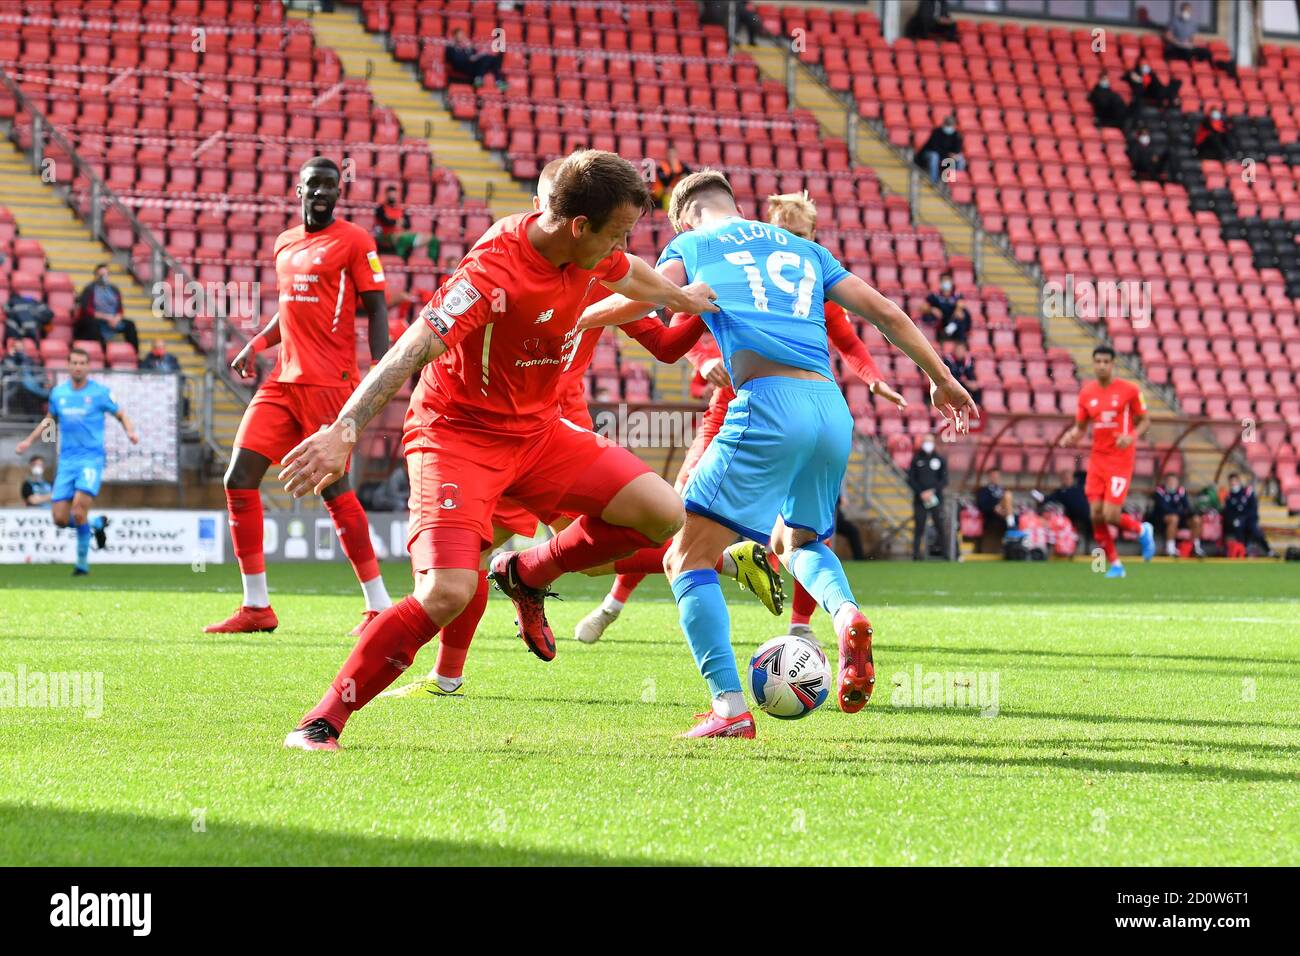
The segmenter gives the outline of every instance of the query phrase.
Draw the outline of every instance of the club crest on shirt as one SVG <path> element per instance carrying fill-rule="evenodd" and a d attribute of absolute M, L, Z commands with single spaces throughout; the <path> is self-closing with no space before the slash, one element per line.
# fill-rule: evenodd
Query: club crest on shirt
<path fill-rule="evenodd" d="M 460 494 L 458 485 L 454 483 L 445 483 L 440 486 L 439 493 L 439 507 L 444 510 L 451 510 L 456 508 L 459 502 Z"/>

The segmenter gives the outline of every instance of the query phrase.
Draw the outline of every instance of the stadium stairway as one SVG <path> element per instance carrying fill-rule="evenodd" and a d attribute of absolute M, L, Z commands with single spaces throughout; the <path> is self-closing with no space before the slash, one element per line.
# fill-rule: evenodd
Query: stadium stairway
<path fill-rule="evenodd" d="M 154 316 L 150 297 L 127 270 L 112 260 L 107 248 L 92 238 L 87 227 L 55 192 L 52 185 L 44 183 L 33 172 L 28 159 L 10 139 L 0 140 L 0 193 L 13 214 L 21 235 L 39 241 L 52 269 L 68 273 L 78 291 L 92 279 L 95 265 L 109 260 L 112 281 L 122 292 L 124 313 L 137 324 L 142 350 L 147 350 L 152 340 L 159 338 L 167 342 L 169 351 L 180 361 L 184 374 L 193 388 L 202 381 L 206 359 L 169 320 Z M 216 437 L 222 447 L 230 447 L 243 406 L 227 394 L 219 393 L 214 396 L 214 418 Z M 196 390 L 190 394 L 197 415 L 199 396 Z"/>
<path fill-rule="evenodd" d="M 491 152 L 483 148 L 466 125 L 452 117 L 446 106 L 422 88 L 415 74 L 391 56 L 381 35 L 366 33 L 355 8 L 348 7 L 331 13 L 289 12 L 289 18 L 309 20 L 320 44 L 337 52 L 346 76 L 367 79 L 375 101 L 395 111 L 406 136 L 426 138 L 437 165 L 452 169 L 463 184 L 467 199 L 487 200 L 494 219 L 531 209 L 531 195 L 511 177 L 502 163 Z"/>
<path fill-rule="evenodd" d="M 1099 342 L 1092 330 L 1073 317 L 1047 317 L 1041 308 L 1041 287 L 1000 245 L 986 239 L 982 247 L 982 270 L 978 282 L 996 284 L 1007 292 L 1014 314 L 1036 316 L 1043 325 L 1045 345 L 1066 349 L 1084 375 L 1091 366 L 1091 351 Z M 926 177 L 921 177 L 917 200 L 912 209 L 918 223 L 938 228 L 950 252 L 974 258 L 974 232 L 969 223 Z M 879 176 L 883 189 L 905 197 L 909 196 L 912 165 L 905 155 L 893 147 L 875 125 L 859 120 L 855 161 L 872 168 Z M 848 115 L 845 102 L 823 84 L 803 63 L 796 63 L 794 107 L 811 110 L 827 134 L 848 139 Z M 1189 487 L 1212 483 L 1223 451 L 1207 439 L 1191 435 L 1181 446 L 1186 465 Z M 787 77 L 785 48 L 772 44 L 741 47 L 753 57 L 766 77 L 783 81 Z M 1131 366 L 1127 376 L 1139 380 L 1153 416 L 1178 417 L 1185 413 Z M 1284 508 L 1261 501 L 1261 523 L 1278 526 L 1291 523 Z M 906 503 L 910 514 L 910 495 Z"/>

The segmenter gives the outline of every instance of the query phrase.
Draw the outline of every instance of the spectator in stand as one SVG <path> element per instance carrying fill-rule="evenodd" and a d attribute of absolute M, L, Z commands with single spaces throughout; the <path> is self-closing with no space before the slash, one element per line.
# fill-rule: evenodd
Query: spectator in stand
<path fill-rule="evenodd" d="M 150 351 L 141 362 L 139 367 L 141 371 L 181 374 L 182 370 L 179 360 L 167 351 L 165 340 L 158 338 L 153 341 Z"/>
<path fill-rule="evenodd" d="M 743 42 L 751 46 L 762 33 L 761 19 L 750 8 L 749 0 L 701 0 L 701 23 L 727 27 L 731 9 L 735 11 L 736 43 Z M 741 41 L 741 31 L 745 32 L 745 39 Z"/>
<path fill-rule="evenodd" d="M 963 137 L 957 130 L 955 116 L 949 114 L 940 126 L 934 129 L 916 155 L 916 165 L 928 173 L 932 182 L 937 184 L 944 173 L 951 169 L 963 170 L 967 167 L 963 151 Z"/>
<path fill-rule="evenodd" d="M 179 361 L 176 357 L 167 351 L 165 340 L 158 338 L 152 341 L 151 350 L 139 364 L 140 371 L 175 374 L 181 377 L 182 392 L 181 397 L 181 415 L 184 420 L 189 418 L 191 405 L 189 396 L 184 392 L 184 379 L 183 370 Z"/>
<path fill-rule="evenodd" d="M 1224 502 L 1223 511 L 1226 537 L 1231 541 L 1238 542 L 1243 550 L 1253 544 L 1257 545 L 1263 555 L 1272 556 L 1272 549 L 1259 527 L 1258 501 L 1249 476 L 1244 480 L 1240 474 L 1234 472 L 1229 475 L 1229 492 Z"/>
<path fill-rule="evenodd" d="M 3 381 L 5 409 L 8 413 L 22 415 L 40 415 L 50 392 L 45 385 L 41 362 L 27 354 L 21 338 L 9 338 L 7 351 L 0 363 L 0 381 Z"/>
<path fill-rule="evenodd" d="M 1148 128 L 1140 127 L 1135 137 L 1130 138 L 1127 149 L 1128 157 L 1133 169 L 1134 178 L 1139 180 L 1164 181 L 1166 177 L 1168 158 L 1167 153 L 1160 153 L 1151 144 L 1151 136 Z"/>
<path fill-rule="evenodd" d="M 939 343 L 950 342 L 967 343 L 972 323 L 969 312 L 962 303 L 962 296 L 955 290 L 951 273 L 945 272 L 940 276 L 940 287 L 938 291 L 927 296 L 925 310 L 922 315 L 923 320 L 936 326 L 936 339 Z"/>
<path fill-rule="evenodd" d="M 1199 158 L 1217 160 L 1221 162 L 1227 161 L 1232 153 L 1232 127 L 1223 115 L 1221 108 L 1215 107 L 1202 120 L 1194 136 L 1194 145 Z"/>
<path fill-rule="evenodd" d="M 950 342 L 952 353 L 944 355 L 943 361 L 958 382 L 965 386 L 978 406 L 982 401 L 982 389 L 979 388 L 973 359 L 968 355 L 968 343 L 962 339 L 955 339 Z"/>
<path fill-rule="evenodd" d="M 928 521 L 933 520 L 942 557 L 947 560 L 945 525 L 943 513 L 943 493 L 947 483 L 947 463 L 943 456 L 936 451 L 934 434 L 925 434 L 908 470 L 908 483 L 914 495 L 914 516 L 913 561 L 921 561 Z"/>
<path fill-rule="evenodd" d="M 53 313 L 45 303 L 34 297 L 22 292 L 13 292 L 5 308 L 5 338 L 29 338 L 39 343 L 46 333 L 53 320 Z"/>
<path fill-rule="evenodd" d="M 1201 542 L 1201 517 L 1195 510 L 1190 499 L 1177 474 L 1171 472 L 1165 476 L 1163 485 L 1157 488 L 1152 504 L 1151 523 L 1164 529 L 1167 556 L 1177 557 L 1177 534 L 1181 527 L 1190 530 L 1193 540 L 1193 552 L 1196 557 L 1205 557 Z"/>
<path fill-rule="evenodd" d="M 1093 108 L 1098 126 L 1123 129 L 1129 120 L 1129 108 L 1121 96 L 1111 88 L 1109 77 L 1103 73 L 1089 94 L 1088 99 Z"/>
<path fill-rule="evenodd" d="M 949 9 L 949 0 L 921 0 L 914 15 L 907 25 L 905 32 L 907 37 L 914 39 L 936 39 L 957 41 L 957 27 Z"/>
<path fill-rule="evenodd" d="M 1212 52 L 1206 47 L 1200 47 L 1195 44 L 1197 29 L 1193 20 L 1191 3 L 1183 2 L 1163 33 L 1165 43 L 1164 52 L 1165 60 L 1198 61 L 1210 61 L 1216 67 L 1224 70 L 1235 77 L 1237 73 L 1235 63 L 1230 59 L 1219 61 L 1212 60 Z"/>
<path fill-rule="evenodd" d="M 1159 81 L 1145 56 L 1139 58 L 1126 77 L 1132 91 L 1132 112 L 1137 116 L 1142 105 L 1149 103 L 1160 108 L 1168 108 L 1174 106 L 1177 100 L 1181 86 L 1181 80 L 1174 80 L 1167 84 Z"/>
<path fill-rule="evenodd" d="M 1207 61 L 1212 58 L 1207 48 L 1197 47 L 1194 42 L 1197 30 L 1192 18 L 1191 3 L 1183 3 L 1171 19 L 1164 32 L 1164 54 L 1166 60 L 1197 61 Z"/>
<path fill-rule="evenodd" d="M 27 507 L 37 507 L 50 508 L 52 486 L 45 476 L 45 459 L 39 455 L 34 455 L 29 462 L 30 471 L 28 477 L 24 481 L 21 487 L 21 497 Z"/>
<path fill-rule="evenodd" d="M 667 150 L 667 158 L 657 162 L 656 178 L 651 184 L 652 197 L 666 209 L 671 195 L 677 184 L 682 178 L 692 172 L 692 168 L 681 161 L 676 147 L 670 145 Z"/>
<path fill-rule="evenodd" d="M 501 77 L 502 57 L 501 53 L 489 53 L 478 51 L 463 28 L 457 28 L 446 51 L 446 62 L 451 69 L 473 83 L 475 87 L 481 86 L 486 76 L 494 76 L 499 87 L 504 91 L 506 84 Z"/>
<path fill-rule="evenodd" d="M 975 503 L 983 518 L 986 535 L 993 531 L 1000 541 L 1008 529 L 1017 526 L 1012 492 L 1003 485 L 1000 470 L 995 468 L 988 471 L 988 481 L 977 491 Z"/>
<path fill-rule="evenodd" d="M 101 262 L 95 269 L 95 279 L 84 288 L 80 294 L 77 306 L 77 321 L 74 328 L 74 338 L 99 341 L 103 347 L 115 334 L 122 334 L 125 340 L 135 351 L 139 352 L 139 339 L 135 322 L 124 317 L 121 292 L 109 280 L 109 265 Z"/>
<path fill-rule="evenodd" d="M 385 189 L 385 200 L 376 209 L 375 216 L 376 224 L 373 231 L 378 252 L 400 256 L 406 262 L 414 247 L 421 243 L 421 234 L 409 230 L 409 219 L 399 197 L 398 188 L 393 184 Z M 440 251 L 440 241 L 436 235 L 431 235 L 425 243 L 426 253 L 431 262 L 437 263 Z"/>
<path fill-rule="evenodd" d="M 1086 471 L 1077 469 L 1063 473 L 1061 480 L 1061 486 L 1045 497 L 1038 491 L 1033 492 L 1033 497 L 1041 504 L 1045 505 L 1055 503 L 1060 505 L 1079 533 L 1080 539 L 1087 542 L 1091 531 L 1092 523 L 1090 506 L 1085 493 Z"/>

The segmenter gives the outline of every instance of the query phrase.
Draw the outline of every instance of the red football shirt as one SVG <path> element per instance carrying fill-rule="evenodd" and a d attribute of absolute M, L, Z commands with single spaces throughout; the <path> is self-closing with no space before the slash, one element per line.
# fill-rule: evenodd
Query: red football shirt
<path fill-rule="evenodd" d="M 586 418 L 587 408 L 584 385 L 584 378 L 593 360 L 597 345 L 605 328 L 594 328 L 579 333 L 577 342 L 569 364 L 562 374 L 560 384 L 560 395 L 561 415 L 570 420 Z M 598 282 L 582 305 L 583 310 L 613 293 Z"/>
<path fill-rule="evenodd" d="M 1116 448 L 1115 442 L 1118 435 L 1132 435 L 1137 418 L 1146 413 L 1146 404 L 1139 388 L 1131 382 L 1112 377 L 1111 383 L 1103 388 L 1096 379 L 1085 383 L 1079 393 L 1076 420 L 1079 424 L 1091 423 L 1093 430 L 1092 455 L 1113 459 L 1126 460 L 1136 455 L 1136 447 L 1134 443 L 1123 449 Z"/>
<path fill-rule="evenodd" d="M 383 290 L 385 278 L 373 239 L 362 227 L 338 218 L 321 231 L 307 232 L 302 224 L 285 231 L 276 240 L 274 251 L 279 292 L 278 307 L 281 342 L 279 357 L 271 379 L 286 383 L 309 385 L 337 385 L 359 381 L 355 350 L 355 324 L 357 299 L 361 292 Z"/>
<path fill-rule="evenodd" d="M 571 367 L 581 337 L 575 326 L 600 281 L 618 282 L 631 268 L 624 252 L 617 250 L 590 271 L 571 263 L 557 269 L 537 251 L 527 237 L 527 226 L 541 214 L 534 212 L 504 218 L 484 234 L 418 315 L 449 349 L 439 360 L 426 366 L 411 400 L 407 428 L 425 425 L 440 417 L 495 431 L 521 433 L 539 430 L 559 416 L 562 376 Z"/>

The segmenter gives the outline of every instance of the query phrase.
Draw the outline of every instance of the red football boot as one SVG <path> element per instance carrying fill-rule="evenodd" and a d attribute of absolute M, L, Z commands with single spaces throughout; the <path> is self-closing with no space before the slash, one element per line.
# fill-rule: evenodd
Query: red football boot
<path fill-rule="evenodd" d="M 382 612 L 374 610 L 365 610 L 360 621 L 349 633 L 349 637 L 360 637 L 368 625 Z"/>
<path fill-rule="evenodd" d="M 269 607 L 261 608 L 241 606 L 233 615 L 224 621 L 204 627 L 203 633 L 238 633 L 271 632 L 277 628 L 278 620 L 273 610 Z"/>
<path fill-rule="evenodd" d="M 750 739 L 755 738 L 755 725 L 752 713 L 746 712 L 733 718 L 723 718 L 711 709 L 707 713 L 695 715 L 698 722 L 693 728 L 679 735 L 679 739 L 714 737 L 734 737 Z"/>
<path fill-rule="evenodd" d="M 517 576 L 517 553 L 508 551 L 497 554 L 491 561 L 489 575 L 497 589 L 507 596 L 515 606 L 518 634 L 530 651 L 544 661 L 552 661 L 556 654 L 555 638 L 547 621 L 544 608 L 545 598 L 558 596 L 552 592 L 526 585 Z"/>
<path fill-rule="evenodd" d="M 869 701 L 874 688 L 875 676 L 872 652 L 872 638 L 873 630 L 867 618 L 858 610 L 839 636 L 839 669 L 838 700 L 840 709 L 846 713 L 855 713 L 861 710 Z"/>

